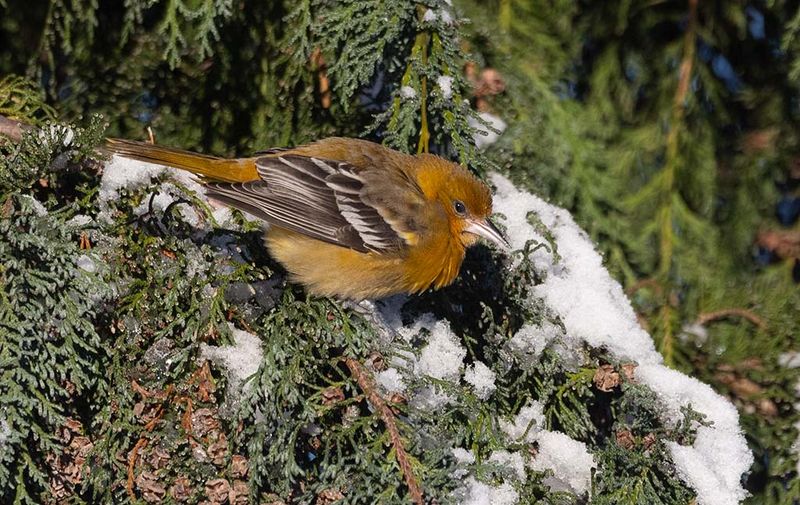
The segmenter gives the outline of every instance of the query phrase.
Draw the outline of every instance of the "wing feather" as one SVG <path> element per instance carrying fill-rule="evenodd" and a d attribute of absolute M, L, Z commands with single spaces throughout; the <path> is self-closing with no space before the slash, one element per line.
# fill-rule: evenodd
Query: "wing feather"
<path fill-rule="evenodd" d="M 244 183 L 208 183 L 207 188 L 208 196 L 252 214 L 270 223 L 317 239 L 363 252 L 397 250 L 407 245 L 409 237 L 416 231 L 395 218 L 396 211 L 381 208 L 379 199 L 374 198 L 374 189 L 365 187 L 382 167 L 356 167 L 344 162 L 280 152 L 276 155 L 256 159 L 256 168 L 261 180 Z M 408 184 L 407 190 L 418 191 L 416 185 Z M 421 201 L 421 193 L 411 197 Z"/>

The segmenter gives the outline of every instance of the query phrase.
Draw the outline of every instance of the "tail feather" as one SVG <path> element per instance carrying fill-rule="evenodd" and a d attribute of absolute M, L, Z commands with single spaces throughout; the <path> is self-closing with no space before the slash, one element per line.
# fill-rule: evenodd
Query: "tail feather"
<path fill-rule="evenodd" d="M 260 179 L 255 167 L 255 158 L 228 159 L 211 156 L 143 142 L 120 139 L 107 139 L 105 148 L 109 153 L 140 161 L 167 166 L 187 171 L 197 175 L 205 182 L 247 182 Z"/>

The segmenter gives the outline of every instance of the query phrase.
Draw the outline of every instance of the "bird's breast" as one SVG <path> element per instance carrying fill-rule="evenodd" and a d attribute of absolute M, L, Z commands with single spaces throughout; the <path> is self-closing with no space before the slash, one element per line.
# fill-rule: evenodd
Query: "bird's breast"
<path fill-rule="evenodd" d="M 439 288 L 451 283 L 457 276 L 464 254 L 463 248 L 453 247 L 452 240 L 444 236 L 436 238 L 426 237 L 418 245 L 388 253 L 365 253 L 320 241 L 282 228 L 272 227 L 267 234 L 266 242 L 271 255 L 287 269 L 293 281 L 303 284 L 309 293 L 319 296 L 330 296 L 358 300 L 380 298 L 401 293 L 416 293 L 431 287 Z"/>

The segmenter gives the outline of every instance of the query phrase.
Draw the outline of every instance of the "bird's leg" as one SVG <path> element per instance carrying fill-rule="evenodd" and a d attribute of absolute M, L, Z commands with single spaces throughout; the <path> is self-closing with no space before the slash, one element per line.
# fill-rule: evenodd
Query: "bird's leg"
<path fill-rule="evenodd" d="M 375 302 L 366 299 L 359 302 L 354 302 L 351 300 L 343 300 L 343 306 L 352 310 L 363 317 L 372 324 L 382 339 L 388 342 L 392 341 L 397 337 L 397 333 L 391 326 L 378 307 Z"/>

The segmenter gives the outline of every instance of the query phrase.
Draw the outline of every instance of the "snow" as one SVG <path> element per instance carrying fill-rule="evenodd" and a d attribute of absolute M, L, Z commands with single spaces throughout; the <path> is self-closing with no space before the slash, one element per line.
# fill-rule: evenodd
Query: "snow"
<path fill-rule="evenodd" d="M 452 97 L 453 91 L 452 87 L 453 83 L 453 77 L 449 76 L 442 75 L 437 78 L 437 84 L 441 91 L 442 95 L 445 99 L 449 99 Z"/>
<path fill-rule="evenodd" d="M 596 466 L 592 456 L 584 443 L 575 440 L 560 432 L 544 431 L 537 435 L 538 451 L 531 465 L 532 469 L 536 471 L 553 470 L 553 476 L 545 478 L 543 482 L 555 491 L 568 491 L 580 496 L 589 490 L 591 481 L 591 469 Z"/>
<path fill-rule="evenodd" d="M 206 344 L 200 344 L 200 359 L 205 359 L 225 369 L 229 384 L 228 391 L 234 394 L 244 391 L 243 386 L 245 381 L 257 372 L 263 360 L 263 352 L 260 338 L 253 334 L 236 328 L 229 323 L 229 327 L 232 333 L 234 344 L 230 346 L 210 346 Z"/>
<path fill-rule="evenodd" d="M 543 482 L 554 491 L 568 491 L 579 496 L 587 492 L 590 486 L 591 472 L 596 465 L 592 456 L 584 443 L 573 439 L 562 433 L 544 430 L 545 420 L 543 405 L 537 401 L 532 401 L 523 407 L 512 422 L 501 420 L 500 427 L 513 443 L 538 443 L 538 452 L 529 465 L 532 470 L 539 472 L 552 469 L 553 476 L 545 478 Z M 520 471 L 518 461 L 522 460 L 518 453 L 519 458 L 498 456 L 495 460 L 502 462 L 516 471 L 521 480 L 525 479 L 524 471 Z"/>
<path fill-rule="evenodd" d="M 411 99 L 415 97 L 416 97 L 416 91 L 413 87 L 409 86 L 402 86 L 400 90 L 400 96 L 406 99 Z"/>
<path fill-rule="evenodd" d="M 447 10 L 443 9 L 440 12 L 439 16 L 441 20 L 444 24 L 449 24 L 447 25 L 453 24 L 454 20 L 451 14 Z"/>
<path fill-rule="evenodd" d="M 431 328 L 431 334 L 426 345 L 422 350 L 415 366 L 415 372 L 417 376 L 423 376 L 452 381 L 457 381 L 460 377 L 460 371 L 467 351 L 461 344 L 459 338 L 451 331 L 448 321 L 437 321 Z"/>
<path fill-rule="evenodd" d="M 479 117 L 492 128 L 500 133 L 498 133 L 489 128 L 477 119 L 471 116 L 468 119 L 468 125 L 476 130 L 473 138 L 475 145 L 478 149 L 482 149 L 494 143 L 498 140 L 501 133 L 506 129 L 507 125 L 502 119 L 495 115 L 488 112 L 480 112 Z"/>
<path fill-rule="evenodd" d="M 467 368 L 464 374 L 464 380 L 473 387 L 476 395 L 480 400 L 487 400 L 496 389 L 495 380 L 495 373 L 482 362 L 476 361 L 473 365 Z"/>
<path fill-rule="evenodd" d="M 395 368 L 390 368 L 377 373 L 375 377 L 377 383 L 383 387 L 388 393 L 400 393 L 404 392 L 406 387 L 401 373 Z"/>
<path fill-rule="evenodd" d="M 441 320 L 437 321 L 431 314 L 421 316 L 411 327 L 400 328 L 399 334 L 409 340 L 419 333 L 420 328 L 431 332 L 427 342 L 416 359 L 412 356 L 407 357 L 413 367 L 414 375 L 418 377 L 427 377 L 457 383 L 460 379 L 460 373 L 467 350 L 461 345 L 460 340 L 451 330 L 448 322 Z M 420 409 L 434 409 L 442 407 L 452 401 L 451 396 L 432 385 L 422 389 L 413 396 L 410 403 L 413 407 Z"/>
<path fill-rule="evenodd" d="M 78 214 L 68 220 L 65 224 L 71 227 L 80 228 L 85 226 L 93 221 L 92 217 L 82 214 Z"/>
<path fill-rule="evenodd" d="M 43 203 L 37 199 L 32 196 L 28 195 L 22 195 L 22 197 L 28 199 L 33 209 L 34 213 L 38 216 L 44 216 L 47 214 L 47 210 Z"/>
<path fill-rule="evenodd" d="M 512 422 L 501 420 L 500 423 L 501 430 L 514 442 L 533 442 L 537 433 L 542 430 L 545 425 L 544 407 L 539 401 L 532 401 L 525 405 L 520 411 Z"/>
<path fill-rule="evenodd" d="M 531 254 L 535 267 L 546 274 L 546 280 L 531 291 L 558 314 L 566 329 L 569 338 L 585 342 L 596 348 L 604 347 L 620 360 L 632 360 L 642 363 L 659 363 L 663 360 L 655 349 L 652 339 L 639 325 L 634 312 L 621 287 L 602 266 L 602 257 L 596 251 L 588 236 L 576 225 L 568 212 L 545 202 L 536 196 L 516 189 L 509 180 L 498 174 L 493 174 L 491 179 L 497 190 L 494 200 L 494 211 L 505 215 L 506 235 L 513 249 L 523 249 L 528 240 L 547 242 L 528 221 L 528 214 L 533 211 L 554 236 L 561 259 L 560 263 L 554 262 L 553 255 L 542 247 Z"/>
<path fill-rule="evenodd" d="M 706 420 L 713 422 L 712 426 L 701 426 L 697 428 L 697 436 L 693 445 L 688 447 L 673 443 L 668 444 L 679 474 L 698 494 L 698 503 L 702 505 L 716 505 L 737 504 L 748 495 L 740 486 L 740 477 L 753 464 L 753 458 L 738 423 L 739 417 L 736 408 L 728 401 L 713 391 L 711 387 L 693 378 L 660 365 L 646 364 L 638 367 L 635 372 L 636 379 L 651 388 L 664 403 L 667 410 L 668 421 L 675 423 L 682 418 L 680 407 L 686 405 L 691 405 L 693 409 L 706 416 Z"/>
<path fill-rule="evenodd" d="M 778 358 L 778 363 L 783 367 L 791 369 L 800 368 L 800 352 L 796 351 L 790 351 L 781 354 Z"/>
<path fill-rule="evenodd" d="M 711 427 L 698 427 L 696 442 L 689 448 L 672 443 L 670 447 L 678 473 L 698 494 L 698 505 L 723 505 L 737 503 L 747 495 L 740 485 L 740 477 L 752 465 L 753 458 L 738 423 L 738 414 L 734 406 L 703 383 L 664 366 L 651 338 L 638 324 L 634 312 L 621 287 L 602 266 L 602 259 L 587 236 L 575 223 L 566 211 L 546 203 L 538 197 L 516 189 L 510 181 L 495 173 L 491 179 L 498 191 L 493 203 L 496 211 L 506 216 L 507 235 L 514 249 L 522 249 L 528 240 L 546 241 L 527 220 L 528 212 L 534 212 L 554 237 L 561 260 L 558 264 L 549 251 L 541 247 L 532 253 L 531 259 L 538 270 L 546 276 L 544 282 L 532 289 L 533 294 L 543 300 L 548 307 L 556 312 L 566 329 L 565 344 L 575 350 L 584 342 L 595 348 L 605 348 L 619 360 L 637 361 L 636 378 L 655 392 L 667 406 L 668 421 L 673 423 L 680 419 L 680 407 L 690 404 L 714 423 Z M 540 451 L 536 465 L 542 465 L 542 451 L 554 467 L 560 468 L 559 459 L 571 461 L 567 455 L 571 444 L 563 440 L 560 448 L 551 452 L 541 450 L 542 442 L 555 442 L 558 436 L 545 433 L 538 436 Z M 566 481 L 572 489 L 582 489 L 578 477 L 574 476 Z M 535 352 L 540 344 L 537 339 L 530 339 Z"/>
<path fill-rule="evenodd" d="M 94 273 L 97 269 L 96 265 L 93 259 L 86 254 L 82 254 L 77 258 L 76 263 L 78 268 L 85 271 L 89 273 Z"/>
<path fill-rule="evenodd" d="M 478 481 L 473 477 L 466 478 L 466 497 L 461 503 L 464 505 L 513 505 L 518 502 L 519 496 L 515 489 L 508 483 L 504 483 L 498 486 L 492 486 Z"/>
<path fill-rule="evenodd" d="M 111 222 L 109 210 L 111 202 L 117 201 L 121 189 L 137 189 L 151 184 L 152 179 L 167 173 L 175 181 L 198 195 L 204 195 L 204 188 L 191 173 L 185 171 L 125 158 L 115 154 L 106 165 L 101 179 L 99 195 L 101 211 L 100 216 L 102 221 Z M 162 185 L 153 202 L 155 209 L 161 211 L 178 198 L 168 193 L 179 194 L 179 189 L 174 185 L 171 192 L 168 185 Z M 194 226 L 199 226 L 199 218 L 194 210 L 190 209 L 187 205 L 181 205 L 181 212 L 184 218 Z M 141 215 L 148 210 L 150 199 L 146 198 L 136 210 L 137 215 Z"/>
<path fill-rule="evenodd" d="M 545 320 L 540 326 L 529 324 L 523 325 L 512 337 L 508 342 L 509 348 L 513 351 L 526 354 L 533 358 L 537 358 L 547 346 L 557 338 L 563 338 L 563 330 L 549 321 Z"/>
<path fill-rule="evenodd" d="M 512 452 L 501 450 L 493 451 L 487 462 L 499 464 L 513 471 L 514 476 L 519 480 L 523 482 L 525 481 L 527 476 L 525 468 L 525 462 L 523 456 L 518 452 Z"/>
<path fill-rule="evenodd" d="M 453 448 L 452 453 L 457 462 L 463 464 L 471 464 L 475 463 L 475 457 L 473 453 L 465 449 L 458 447 L 460 448 Z"/>
<path fill-rule="evenodd" d="M 151 184 L 151 179 L 159 176 L 164 172 L 165 168 L 161 166 L 142 162 L 125 158 L 115 155 L 111 159 L 105 166 L 101 180 L 99 195 L 101 201 L 108 202 L 116 201 L 119 197 L 119 190 L 124 188 L 129 189 L 134 189 Z"/>

